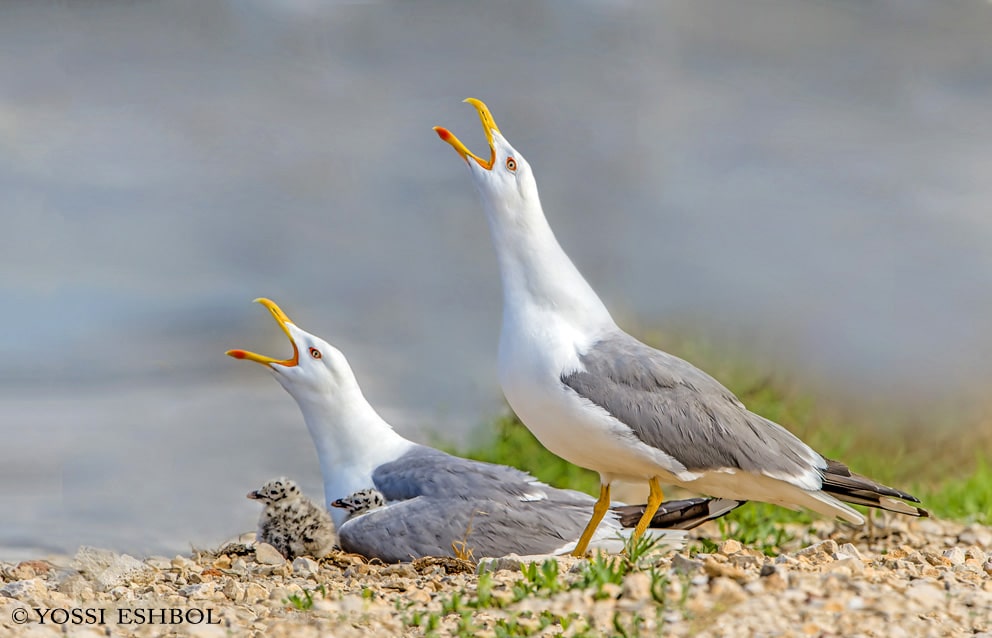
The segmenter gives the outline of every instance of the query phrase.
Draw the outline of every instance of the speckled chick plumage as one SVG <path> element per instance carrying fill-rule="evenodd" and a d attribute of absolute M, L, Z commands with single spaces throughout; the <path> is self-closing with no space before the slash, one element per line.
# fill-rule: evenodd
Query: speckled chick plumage
<path fill-rule="evenodd" d="M 305 497 L 295 482 L 283 476 L 266 482 L 261 488 L 248 494 L 248 498 L 262 502 L 264 507 L 259 519 L 257 540 L 271 545 L 289 560 L 301 556 L 324 557 L 337 547 L 337 536 L 334 524 L 326 509 Z"/>
<path fill-rule="evenodd" d="M 358 491 L 346 497 L 333 501 L 331 506 L 344 509 L 348 514 L 348 520 L 362 515 L 368 512 L 385 506 L 386 500 L 383 494 L 379 490 L 372 488 Z"/>

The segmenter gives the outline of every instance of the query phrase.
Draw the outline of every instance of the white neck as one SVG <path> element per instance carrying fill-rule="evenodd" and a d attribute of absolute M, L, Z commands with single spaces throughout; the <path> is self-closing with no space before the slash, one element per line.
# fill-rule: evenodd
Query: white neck
<path fill-rule="evenodd" d="M 524 306 L 534 307 L 553 312 L 576 327 L 590 329 L 615 325 L 607 309 L 561 247 L 548 224 L 535 191 L 527 209 L 514 211 L 499 210 L 500 205 L 483 196 L 484 205 L 500 267 L 504 301 L 504 327 L 513 313 L 523 311 Z"/>
<path fill-rule="evenodd" d="M 348 516 L 344 509 L 330 507 L 330 503 L 360 490 L 373 487 L 372 472 L 380 465 L 396 459 L 415 444 L 401 436 L 373 409 L 355 383 L 352 387 L 341 389 L 339 395 L 309 393 L 305 396 L 293 395 L 299 405 L 317 451 L 325 490 L 325 500 L 336 525 L 341 525 Z"/>

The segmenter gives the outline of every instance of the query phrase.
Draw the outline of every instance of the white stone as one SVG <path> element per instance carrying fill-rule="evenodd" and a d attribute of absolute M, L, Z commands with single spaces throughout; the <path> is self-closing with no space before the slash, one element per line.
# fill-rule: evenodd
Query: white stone
<path fill-rule="evenodd" d="M 85 546 L 79 549 L 72 562 L 73 569 L 88 575 L 98 591 L 108 591 L 120 585 L 127 584 L 137 575 L 149 571 L 149 566 L 127 554 L 117 554 L 111 551 Z"/>
<path fill-rule="evenodd" d="M 294 573 L 301 576 L 310 578 L 318 575 L 320 568 L 318 563 L 313 559 L 306 557 L 297 557 L 292 563 L 292 568 Z"/>
<path fill-rule="evenodd" d="M 851 543 L 845 543 L 840 545 L 834 557 L 835 559 L 840 560 L 851 557 L 855 558 L 863 562 L 864 558 L 858 549 Z"/>
<path fill-rule="evenodd" d="M 241 557 L 237 557 L 232 561 L 231 570 L 232 571 L 240 576 L 245 576 L 249 573 L 249 569 L 246 561 Z"/>
<path fill-rule="evenodd" d="M 936 607 L 942 605 L 946 601 L 947 595 L 943 589 L 926 582 L 918 581 L 906 589 L 906 596 L 911 599 L 919 603 L 928 607 Z"/>
<path fill-rule="evenodd" d="M 31 579 L 16 581 L 9 583 L 0 588 L 0 596 L 11 598 L 30 604 L 41 604 L 47 596 L 48 590 L 41 578 L 33 578 Z"/>
<path fill-rule="evenodd" d="M 221 592 L 229 599 L 234 602 L 244 602 L 245 598 L 245 589 L 238 581 L 232 580 L 228 580 L 224 585 Z"/>
<path fill-rule="evenodd" d="M 949 560 L 952 565 L 960 565 L 965 563 L 965 553 L 963 549 L 959 547 L 954 547 L 943 552 L 943 556 Z"/>
<path fill-rule="evenodd" d="M 848 571 L 852 574 L 861 573 L 864 571 L 864 563 L 860 560 L 852 556 L 847 556 L 842 553 L 837 554 L 846 556 L 831 563 L 826 568 L 833 572 L 839 572 Z"/>
<path fill-rule="evenodd" d="M 971 524 L 959 535 L 959 541 L 966 545 L 978 545 L 986 549 L 992 548 L 992 529 L 976 524 Z"/>
<path fill-rule="evenodd" d="M 285 563 L 286 559 L 271 545 L 267 543 L 259 543 L 255 545 L 255 561 L 264 565 L 279 565 Z"/>
<path fill-rule="evenodd" d="M 113 599 L 118 601 L 125 600 L 133 600 L 135 596 L 133 588 L 126 586 L 120 585 L 115 587 L 107 592 Z"/>
<path fill-rule="evenodd" d="M 796 557 L 804 556 L 811 558 L 824 554 L 828 557 L 833 558 L 838 551 L 837 543 L 833 539 L 829 539 L 813 544 L 794 553 Z"/>
<path fill-rule="evenodd" d="M 252 604 L 269 598 L 269 593 L 265 588 L 258 584 L 250 581 L 245 588 L 245 599 L 247 603 Z"/>
<path fill-rule="evenodd" d="M 216 590 L 216 583 L 212 582 L 205 582 L 188 585 L 179 589 L 180 594 L 190 599 L 204 599 L 211 598 Z"/>
<path fill-rule="evenodd" d="M 671 567 L 675 572 L 685 574 L 691 573 L 703 569 L 703 563 L 699 561 L 691 559 L 681 554 L 677 554 L 672 557 L 671 563 Z"/>
<path fill-rule="evenodd" d="M 988 556 L 983 550 L 976 546 L 968 548 L 965 552 L 965 560 L 974 560 L 980 563 L 984 563 Z"/>
<path fill-rule="evenodd" d="M 624 598 L 636 601 L 641 601 L 651 599 L 651 578 L 647 573 L 641 572 L 635 572 L 627 575 L 623 582 L 621 595 Z"/>
<path fill-rule="evenodd" d="M 743 545 L 738 541 L 733 539 L 729 539 L 720 544 L 718 551 L 722 554 L 727 555 L 735 554 L 743 550 Z"/>

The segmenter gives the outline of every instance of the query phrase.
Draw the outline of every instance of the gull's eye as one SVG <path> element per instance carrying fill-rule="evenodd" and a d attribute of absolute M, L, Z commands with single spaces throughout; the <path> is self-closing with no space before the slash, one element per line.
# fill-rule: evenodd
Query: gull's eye
<path fill-rule="evenodd" d="M 513 157 L 507 157 L 505 164 L 506 168 L 511 172 L 515 172 L 517 167 L 517 163 Z"/>
<path fill-rule="evenodd" d="M 318 360 L 322 358 L 322 356 L 321 352 L 317 349 L 313 347 L 309 347 L 309 353 L 312 358 Z"/>

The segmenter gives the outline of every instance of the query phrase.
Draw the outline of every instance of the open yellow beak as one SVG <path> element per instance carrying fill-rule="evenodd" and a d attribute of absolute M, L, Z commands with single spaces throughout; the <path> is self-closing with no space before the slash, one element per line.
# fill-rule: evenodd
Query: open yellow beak
<path fill-rule="evenodd" d="M 259 298 L 254 301 L 263 305 L 268 309 L 290 341 L 293 348 L 293 354 L 291 358 L 284 360 L 280 360 L 244 350 L 229 350 L 225 353 L 233 358 L 253 361 L 265 365 L 277 364 L 289 367 L 298 365 L 299 359 L 298 348 L 287 325 L 294 324 L 275 302 L 265 298 Z"/>
<path fill-rule="evenodd" d="M 493 132 L 499 133 L 499 130 L 487 106 L 480 100 L 473 98 L 469 98 L 463 101 L 475 107 L 478 112 L 490 149 L 490 160 L 485 160 L 471 152 L 456 136 L 443 127 L 438 126 L 433 129 L 441 139 L 451 145 L 466 162 L 470 158 L 474 160 L 482 167 L 487 170 L 491 170 L 495 161 L 496 152 L 493 139 Z"/>

